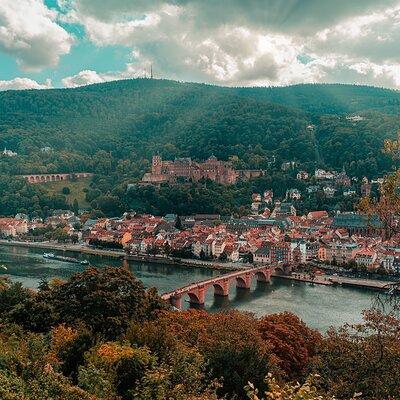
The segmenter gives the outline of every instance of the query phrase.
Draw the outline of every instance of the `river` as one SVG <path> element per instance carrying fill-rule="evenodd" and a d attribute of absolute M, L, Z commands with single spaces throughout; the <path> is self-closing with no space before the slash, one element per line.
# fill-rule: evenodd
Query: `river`
<path fill-rule="evenodd" d="M 211 289 L 207 294 L 205 308 L 211 311 L 229 308 L 233 308 L 243 311 L 249 311 L 259 316 L 275 312 L 290 311 L 296 314 L 310 326 L 324 332 L 331 326 L 337 327 L 346 322 L 353 323 L 361 321 L 361 311 L 370 307 L 376 293 L 369 290 L 316 285 L 300 282 L 294 282 L 278 278 L 273 278 L 270 284 L 259 285 L 255 283 L 251 291 L 242 290 L 231 287 L 229 298 L 214 297 Z M 54 260 L 47 260 L 42 257 L 43 250 L 38 249 L 8 246 L 0 246 L 0 276 L 8 276 L 15 281 L 20 281 L 25 287 L 36 288 L 42 278 L 49 280 L 55 277 L 66 279 L 76 272 L 85 270 L 85 266 Z M 148 287 L 156 287 L 160 293 L 167 292 L 190 283 L 208 278 L 214 275 L 220 275 L 218 271 L 196 268 L 148 263 L 130 262 L 128 268 Z M 67 255 L 89 260 L 91 266 L 102 267 L 107 265 L 120 266 L 123 261 L 103 257 L 82 255 L 71 253 Z"/>

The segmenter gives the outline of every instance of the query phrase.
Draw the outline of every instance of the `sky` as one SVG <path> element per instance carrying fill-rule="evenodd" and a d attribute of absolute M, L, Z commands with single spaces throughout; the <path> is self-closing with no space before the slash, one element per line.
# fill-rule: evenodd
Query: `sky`
<path fill-rule="evenodd" d="M 0 90 L 63 87 L 71 87 L 120 79 L 143 77 L 149 74 L 151 64 L 155 77 L 185 81 L 202 82 L 227 86 L 271 86 L 304 83 L 334 82 L 364 84 L 400 89 L 400 0 L 0 0 Z"/>

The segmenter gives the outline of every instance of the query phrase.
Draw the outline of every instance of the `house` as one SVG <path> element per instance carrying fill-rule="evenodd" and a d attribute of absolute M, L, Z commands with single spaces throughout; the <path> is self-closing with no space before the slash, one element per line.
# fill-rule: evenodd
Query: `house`
<path fill-rule="evenodd" d="M 318 249 L 317 254 L 318 260 L 323 261 L 323 262 L 327 260 L 327 246 L 324 244 L 320 244 L 319 248 Z"/>
<path fill-rule="evenodd" d="M 18 213 L 15 215 L 15 219 L 20 220 L 30 221 L 29 220 L 29 218 L 27 214 L 22 213 Z"/>
<path fill-rule="evenodd" d="M 257 264 L 269 264 L 271 261 L 271 255 L 270 253 L 271 249 L 271 245 L 268 243 L 262 247 L 256 250 L 253 255 L 253 262 Z"/>
<path fill-rule="evenodd" d="M 316 169 L 314 174 L 316 179 L 325 180 L 330 180 L 334 179 L 335 175 L 332 172 L 323 170 L 324 169 Z"/>
<path fill-rule="evenodd" d="M 299 243 L 292 251 L 291 260 L 293 264 L 297 266 L 301 264 L 302 264 L 302 254 L 301 249 Z"/>
<path fill-rule="evenodd" d="M 266 204 L 272 204 L 273 200 L 273 191 L 271 190 L 265 190 L 263 194 L 263 202 Z"/>
<path fill-rule="evenodd" d="M 329 198 L 333 198 L 336 192 L 336 189 L 331 186 L 325 186 L 323 189 L 323 191 L 326 197 Z"/>
<path fill-rule="evenodd" d="M 305 263 L 306 261 L 306 242 L 301 238 L 295 239 L 297 238 L 293 239 L 292 240 L 290 244 L 291 252 L 291 258 L 294 263 L 298 265 L 298 264 Z"/>
<path fill-rule="evenodd" d="M 15 237 L 19 235 L 20 234 L 24 234 L 28 232 L 28 224 L 26 220 L 20 220 L 13 218 L 0 218 L 0 234 L 1 236 L 10 237 Z"/>
<path fill-rule="evenodd" d="M 237 244 L 227 244 L 224 249 L 224 252 L 227 256 L 227 260 L 232 261 L 230 262 L 235 262 L 239 261 L 240 256 L 239 255 L 239 245 Z"/>
<path fill-rule="evenodd" d="M 307 220 L 317 220 L 325 218 L 328 218 L 328 212 L 324 210 L 320 210 L 322 211 L 312 211 L 307 214 Z"/>
<path fill-rule="evenodd" d="M 367 177 L 364 177 L 362 181 L 361 188 L 361 196 L 364 197 L 369 197 L 371 193 L 371 190 L 372 186 Z"/>
<path fill-rule="evenodd" d="M 67 219 L 74 216 L 75 215 L 73 211 L 69 210 L 62 210 L 61 209 L 53 211 L 53 217 L 59 217 L 57 218 Z"/>
<path fill-rule="evenodd" d="M 154 247 L 154 243 L 155 239 L 152 237 L 147 237 L 143 239 L 142 240 L 140 246 L 140 252 L 143 253 L 147 253 Z"/>
<path fill-rule="evenodd" d="M 293 189 L 288 189 L 286 192 L 286 198 L 290 199 L 291 200 L 300 200 L 301 196 L 301 194 L 299 190 L 295 188 L 291 188 Z"/>
<path fill-rule="evenodd" d="M 178 217 L 177 214 L 167 214 L 164 216 L 164 220 L 170 223 L 175 224 L 177 220 Z"/>
<path fill-rule="evenodd" d="M 354 256 L 358 248 L 357 244 L 353 242 L 347 242 L 334 241 L 327 243 L 326 254 L 326 260 L 330 262 L 335 262 L 340 264 L 347 263 L 354 258 Z"/>
<path fill-rule="evenodd" d="M 296 176 L 297 179 L 300 180 L 307 180 L 309 178 L 309 174 L 305 171 L 299 171 Z"/>
<path fill-rule="evenodd" d="M 319 186 L 315 185 L 311 185 L 306 188 L 307 193 L 310 194 L 317 193 L 319 190 Z"/>
<path fill-rule="evenodd" d="M 261 194 L 257 193 L 253 193 L 252 196 L 252 201 L 255 202 L 261 202 Z"/>
<path fill-rule="evenodd" d="M 281 262 L 285 264 L 289 264 L 291 260 L 291 248 L 290 243 L 284 242 L 278 242 L 280 243 L 275 243 L 271 244 L 271 250 L 270 255 L 271 263 L 276 263 Z"/>
<path fill-rule="evenodd" d="M 12 151 L 5 148 L 4 147 L 3 154 L 4 155 L 10 157 L 14 157 L 18 155 L 17 153 Z"/>
<path fill-rule="evenodd" d="M 367 268 L 368 269 L 372 267 L 377 258 L 377 252 L 369 248 L 365 248 L 358 250 L 355 254 L 354 259 L 358 267 L 362 266 Z"/>
<path fill-rule="evenodd" d="M 343 168 L 342 172 L 338 173 L 335 178 L 335 184 L 338 186 L 343 186 L 347 187 L 351 185 L 351 181 L 349 177 L 347 175 L 344 169 Z"/>
<path fill-rule="evenodd" d="M 211 245 L 211 252 L 213 257 L 218 258 L 219 258 L 222 253 L 224 252 L 225 245 L 225 240 L 221 239 L 217 239 L 213 241 Z"/>
<path fill-rule="evenodd" d="M 356 191 L 353 189 L 350 189 L 343 191 L 343 196 L 346 197 L 352 196 L 356 195 Z"/>
<path fill-rule="evenodd" d="M 271 215 L 272 218 L 288 216 L 293 215 L 291 216 L 296 216 L 296 208 L 291 204 L 293 203 L 276 201 L 275 203 L 275 207 Z"/>
<path fill-rule="evenodd" d="M 199 240 L 195 241 L 192 245 L 192 252 L 196 257 L 200 257 L 202 253 L 207 257 L 211 257 L 212 253 L 212 247 L 213 239 L 205 239 L 203 240 Z"/>
<path fill-rule="evenodd" d="M 288 171 L 290 169 L 294 169 L 297 165 L 298 163 L 295 161 L 289 161 L 281 164 L 281 170 L 284 171 Z"/>
<path fill-rule="evenodd" d="M 347 120 L 353 122 L 359 122 L 364 120 L 366 118 L 359 115 L 351 115 L 350 117 L 350 115 L 345 117 L 346 119 Z"/>

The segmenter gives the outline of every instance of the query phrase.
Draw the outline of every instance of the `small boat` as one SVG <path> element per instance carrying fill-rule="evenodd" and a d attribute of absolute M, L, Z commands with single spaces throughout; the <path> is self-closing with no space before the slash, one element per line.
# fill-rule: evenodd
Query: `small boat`
<path fill-rule="evenodd" d="M 84 260 L 79 262 L 81 263 L 79 264 L 84 265 L 89 265 L 89 262 L 86 260 Z"/>
<path fill-rule="evenodd" d="M 0 265 L 0 268 L 4 270 L 8 270 L 8 268 L 4 265 Z"/>
<path fill-rule="evenodd" d="M 73 263 L 77 264 L 81 264 L 86 262 L 85 261 L 81 261 L 75 258 L 71 257 L 60 256 L 56 255 L 53 253 L 44 253 L 42 258 L 56 260 L 60 261 Z M 86 263 L 88 263 L 87 260 Z M 82 264 L 85 265 L 87 264 Z"/>
<path fill-rule="evenodd" d="M 53 259 L 55 257 L 54 253 L 44 253 L 43 256 L 43 258 L 49 259 Z"/>

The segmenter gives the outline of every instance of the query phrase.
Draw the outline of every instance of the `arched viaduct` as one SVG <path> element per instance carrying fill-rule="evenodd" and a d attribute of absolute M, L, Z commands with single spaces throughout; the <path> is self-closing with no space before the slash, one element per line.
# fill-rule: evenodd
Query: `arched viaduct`
<path fill-rule="evenodd" d="M 23 175 L 21 176 L 27 180 L 27 182 L 34 184 L 37 183 L 41 183 L 57 181 L 66 181 L 71 180 L 73 176 L 74 177 L 78 179 L 92 176 L 94 174 L 90 173 L 82 172 L 82 173 L 60 174 L 39 174 Z"/>
<path fill-rule="evenodd" d="M 250 289 L 254 277 L 260 282 L 270 282 L 272 272 L 275 268 L 269 265 L 268 266 L 263 266 L 233 272 L 188 285 L 162 295 L 162 298 L 178 309 L 182 308 L 182 298 L 187 295 L 191 304 L 204 305 L 206 292 L 212 286 L 214 289 L 214 295 L 219 296 L 229 296 L 229 289 L 232 281 L 236 281 L 236 287 L 241 288 Z"/>

